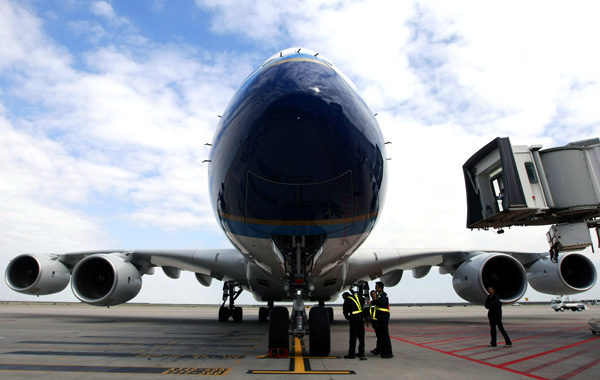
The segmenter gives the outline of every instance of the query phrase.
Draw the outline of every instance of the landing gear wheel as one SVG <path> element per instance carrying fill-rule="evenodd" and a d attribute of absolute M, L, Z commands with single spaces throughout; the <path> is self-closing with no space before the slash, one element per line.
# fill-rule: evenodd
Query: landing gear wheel
<path fill-rule="evenodd" d="M 273 307 L 270 312 L 269 321 L 268 349 L 286 349 L 289 353 L 289 336 L 288 332 L 289 322 L 289 310 L 285 307 Z"/>
<path fill-rule="evenodd" d="M 329 321 L 330 315 L 326 307 L 314 307 L 310 309 L 309 318 L 309 326 L 310 332 L 309 336 L 310 352 L 311 356 L 329 356 L 331 346 L 330 333 L 330 326 Z"/>
<path fill-rule="evenodd" d="M 229 311 L 227 307 L 223 306 L 222 305 L 219 309 L 218 318 L 219 322 L 226 322 L 229 318 Z"/>
<path fill-rule="evenodd" d="M 329 321 L 332 322 L 334 321 L 334 312 L 333 307 L 329 307 L 325 308 L 327 309 L 329 316 Z"/>
<path fill-rule="evenodd" d="M 260 307 L 259 310 L 259 321 L 262 322 L 266 322 L 268 318 L 269 314 L 269 309 L 265 307 Z"/>
<path fill-rule="evenodd" d="M 242 321 L 243 317 L 243 309 L 240 307 L 235 307 L 233 310 L 233 320 L 234 322 L 238 322 Z"/>

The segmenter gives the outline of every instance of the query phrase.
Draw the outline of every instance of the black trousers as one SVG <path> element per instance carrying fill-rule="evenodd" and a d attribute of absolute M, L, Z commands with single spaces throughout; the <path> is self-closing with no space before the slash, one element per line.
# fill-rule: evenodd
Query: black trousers
<path fill-rule="evenodd" d="M 380 344 L 379 339 L 379 334 L 380 336 L 379 329 L 379 325 L 377 320 L 372 320 L 371 323 L 373 329 L 375 333 L 377 339 L 376 342 L 376 346 L 374 350 L 378 352 L 382 351 L 379 345 Z"/>
<path fill-rule="evenodd" d="M 376 331 L 377 337 L 377 347 L 381 353 L 382 356 L 388 355 L 392 355 L 391 340 L 389 334 L 389 313 L 379 313 L 377 316 L 377 323 L 378 327 Z"/>
<path fill-rule="evenodd" d="M 358 347 L 358 356 L 364 356 L 365 350 L 365 333 L 364 322 L 362 316 L 352 316 L 349 321 L 349 346 L 348 355 L 354 356 L 356 351 L 356 342 L 358 338 L 359 342 Z"/>
<path fill-rule="evenodd" d="M 489 318 L 491 340 L 490 344 L 494 346 L 498 345 L 497 344 L 497 335 L 496 326 L 504 338 L 505 340 L 505 344 L 512 344 L 511 340 L 510 339 L 503 326 L 501 318 Z"/>

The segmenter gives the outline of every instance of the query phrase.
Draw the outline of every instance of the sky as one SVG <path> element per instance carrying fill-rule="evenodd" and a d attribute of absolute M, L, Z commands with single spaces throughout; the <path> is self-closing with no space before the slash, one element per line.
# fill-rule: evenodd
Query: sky
<path fill-rule="evenodd" d="M 82 1 L 0 0 L 0 270 L 21 253 L 56 253 L 81 250 L 163 248 L 231 248 L 217 224 L 209 201 L 205 143 L 211 142 L 220 114 L 245 77 L 271 55 L 288 47 L 309 47 L 337 65 L 357 86 L 367 104 L 376 115 L 387 144 L 389 180 L 385 209 L 364 248 L 475 249 L 533 252 L 548 251 L 545 234 L 549 227 L 513 227 L 502 233 L 466 229 L 466 202 L 462 165 L 473 154 L 496 137 L 509 137 L 512 145 L 542 145 L 546 148 L 600 136 L 600 54 L 598 47 L 600 2 L 508 1 L 503 2 L 366 0 L 362 1 L 196 0 Z M 221 283 L 215 280 L 209 289 L 198 284 L 191 272 L 174 281 L 158 270 L 153 276 L 144 276 L 142 291 L 132 302 L 175 303 L 221 303 Z M 432 271 L 424 279 L 415 279 L 407 272 L 398 286 L 387 289 L 392 302 L 462 302 L 453 290 L 451 276 Z M 33 300 L 37 298 L 12 292 L 2 280 L 0 284 L 0 300 Z M 39 297 L 39 301 L 76 301 L 69 287 L 59 294 Z M 552 298 L 528 288 L 525 298 L 536 302 Z M 600 298 L 600 285 L 578 298 Z M 599 252 L 586 251 L 600 269 Z M 236 302 L 255 303 L 247 291 Z"/>

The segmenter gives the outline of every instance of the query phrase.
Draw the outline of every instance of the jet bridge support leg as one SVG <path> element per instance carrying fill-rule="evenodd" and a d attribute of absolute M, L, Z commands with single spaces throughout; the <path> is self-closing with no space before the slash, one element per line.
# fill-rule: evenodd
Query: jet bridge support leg
<path fill-rule="evenodd" d="M 239 284 L 237 284 L 233 281 L 225 281 L 223 287 L 223 303 L 219 310 L 219 322 L 223 322 L 227 321 L 231 316 L 234 322 L 240 322 L 243 317 L 243 308 L 234 306 L 234 302 L 243 290 Z M 225 305 L 229 299 L 229 305 L 225 307 Z"/>

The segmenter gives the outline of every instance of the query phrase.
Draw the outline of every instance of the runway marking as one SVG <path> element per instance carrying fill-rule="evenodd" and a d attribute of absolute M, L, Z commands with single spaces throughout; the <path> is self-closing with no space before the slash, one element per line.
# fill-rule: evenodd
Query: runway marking
<path fill-rule="evenodd" d="M 311 370 L 309 359 L 312 357 L 303 357 L 302 340 L 296 336 L 294 339 L 294 356 L 290 357 L 290 369 L 286 371 L 280 370 L 249 370 L 247 374 L 271 374 L 276 375 L 297 374 L 316 375 L 320 374 L 327 375 L 335 374 L 340 375 L 353 375 L 356 373 L 351 370 Z M 335 357 L 319 357 L 319 359 L 333 358 Z"/>
<path fill-rule="evenodd" d="M 219 376 L 227 375 L 232 368 L 188 368 L 166 367 L 135 367 L 117 366 L 113 367 L 107 366 L 91 366 L 47 365 L 34 365 L 12 364 L 0 364 L 0 371 L 20 371 L 43 372 L 70 372 L 93 373 L 115 373 L 138 374 L 152 374 L 175 375 Z"/>

